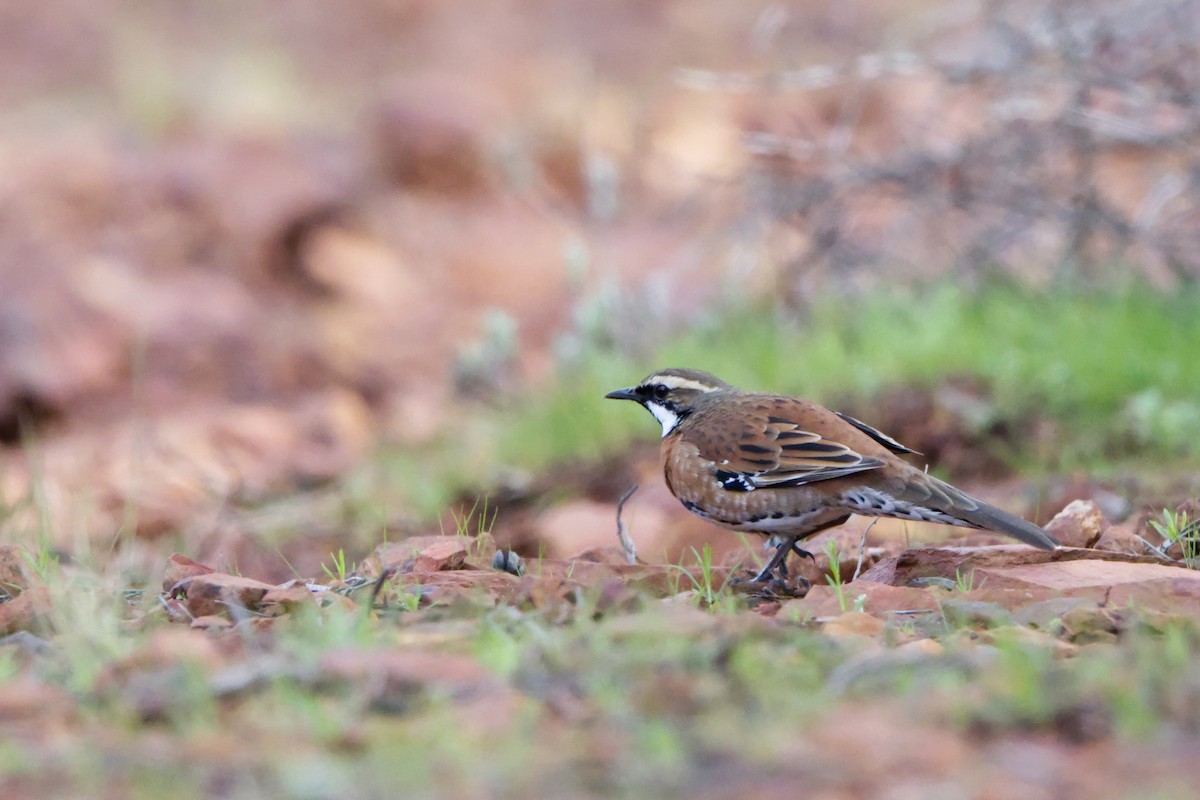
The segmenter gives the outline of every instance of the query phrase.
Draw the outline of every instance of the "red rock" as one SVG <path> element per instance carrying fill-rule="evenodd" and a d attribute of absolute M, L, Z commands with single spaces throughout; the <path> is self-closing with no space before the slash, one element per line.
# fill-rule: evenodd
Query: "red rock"
<path fill-rule="evenodd" d="M 164 591 L 169 591 L 172 586 L 187 578 L 215 572 L 213 568 L 207 566 L 179 553 L 174 553 L 169 557 L 162 585 Z"/>
<path fill-rule="evenodd" d="M 902 586 L 917 578 L 938 577 L 955 580 L 958 574 L 967 575 L 974 569 L 1085 560 L 1156 563 L 1153 559 L 1122 554 L 1115 554 L 1080 548 L 1064 548 L 1054 551 L 1046 551 L 1019 545 L 999 545 L 998 546 L 970 547 L 913 548 L 882 560 L 862 575 L 860 579 Z"/>
<path fill-rule="evenodd" d="M 265 593 L 261 599 L 262 610 L 266 613 L 278 614 L 291 612 L 305 605 L 313 604 L 315 600 L 313 592 L 300 582 L 290 582 L 285 585 L 274 587 Z"/>
<path fill-rule="evenodd" d="M 45 587 L 40 585 L 31 587 L 5 602 L 0 604 L 0 635 L 7 635 L 21 630 L 36 631 L 46 624 L 46 617 L 51 609 L 51 602 L 49 593 Z"/>
<path fill-rule="evenodd" d="M 1200 573 L 1178 567 L 1163 564 L 1133 563 L 1097 560 L 1078 560 L 1076 561 L 1018 565 L 1009 567 L 991 566 L 977 570 L 985 576 L 1008 581 L 1017 581 L 1065 591 L 1080 588 L 1108 587 L 1126 583 L 1142 583 L 1155 580 L 1180 580 L 1200 583 Z"/>
<path fill-rule="evenodd" d="M 784 602 L 777 600 L 759 602 L 751 608 L 752 611 L 762 617 L 768 618 L 777 616 Z"/>
<path fill-rule="evenodd" d="M 369 558 L 364 561 L 359 571 L 369 577 L 378 577 L 381 567 L 397 573 L 407 573 L 417 570 L 428 572 L 460 569 L 469 565 L 483 567 L 482 563 L 474 564 L 470 552 L 487 550 L 489 561 L 493 548 L 489 538 L 465 537 L 441 535 L 413 536 L 396 542 L 387 542 L 378 546 Z"/>
<path fill-rule="evenodd" d="M 231 606 L 252 610 L 256 610 L 265 595 L 275 587 L 269 584 L 249 578 L 221 573 L 208 573 L 187 578 L 172 587 L 171 594 L 177 596 L 182 592 L 185 606 L 192 618 L 228 613 Z"/>
<path fill-rule="evenodd" d="M 1091 500 L 1073 500 L 1045 526 L 1045 530 L 1057 539 L 1063 546 L 1084 548 L 1092 547 L 1110 525 L 1096 503 Z"/>
<path fill-rule="evenodd" d="M 451 539 L 447 536 L 447 541 L 438 542 L 422 548 L 416 556 L 413 562 L 412 571 L 416 573 L 432 572 L 461 569 L 464 565 L 467 557 L 467 547 L 456 538 Z"/>
<path fill-rule="evenodd" d="M 852 609 L 860 596 L 864 596 L 863 611 L 878 615 L 896 611 L 933 610 L 938 608 L 937 598 L 930 589 L 893 586 L 862 578 L 843 585 L 843 595 L 847 609 Z M 833 617 L 844 613 L 834 588 L 826 584 L 818 584 L 813 586 L 805 597 L 787 601 L 780 610 L 779 615 L 783 619 L 793 615 L 817 618 Z"/>
<path fill-rule="evenodd" d="M 502 600 L 515 601 L 522 594 L 522 579 L 505 572 L 490 570 L 448 570 L 423 573 L 405 573 L 398 576 L 397 584 L 420 587 L 421 591 L 430 602 L 442 604 L 460 600 L 493 604 Z"/>
<path fill-rule="evenodd" d="M 909 550 L 879 563 L 859 581 L 847 585 L 847 592 L 853 598 L 853 587 L 867 579 L 901 585 L 920 577 L 937 577 L 954 580 L 960 575 L 969 575 L 976 589 L 963 595 L 965 599 L 997 603 L 1011 610 L 1032 603 L 1063 596 L 1077 597 L 1113 604 L 1131 602 L 1140 608 L 1200 612 L 1200 572 L 1166 564 L 1160 560 L 1088 549 L 1066 548 L 1052 552 L 1014 546 L 976 548 L 928 548 Z"/>
<path fill-rule="evenodd" d="M 1200 572 L 1165 564 L 1083 560 L 1006 568 L 993 567 L 980 571 L 989 580 L 1020 583 L 1035 588 L 1050 589 L 1064 595 L 1094 599 L 1106 604 L 1121 607 L 1128 605 L 1146 609 L 1200 613 Z"/>
<path fill-rule="evenodd" d="M 1110 527 L 1099 536 L 1093 547 L 1098 550 L 1129 555 L 1145 555 L 1149 549 L 1136 532 L 1132 526 L 1123 524 Z"/>
<path fill-rule="evenodd" d="M 825 634 L 836 638 L 859 637 L 874 638 L 883 632 L 885 625 L 883 620 L 868 613 L 855 611 L 849 611 L 840 614 L 824 624 L 822 630 Z"/>
<path fill-rule="evenodd" d="M 4 587 L 5 591 L 10 593 L 23 591 L 31 585 L 29 551 L 23 548 L 8 544 L 0 546 L 0 587 Z"/>

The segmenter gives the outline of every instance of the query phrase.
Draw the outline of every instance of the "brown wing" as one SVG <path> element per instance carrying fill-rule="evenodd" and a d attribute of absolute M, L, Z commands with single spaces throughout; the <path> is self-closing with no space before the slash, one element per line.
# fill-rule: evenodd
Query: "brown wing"
<path fill-rule="evenodd" d="M 757 403 L 743 406 L 736 418 L 727 417 L 705 427 L 706 434 L 703 438 L 686 436 L 699 450 L 702 457 L 714 463 L 715 476 L 727 490 L 738 491 L 788 487 L 837 478 L 881 467 L 884 463 L 876 458 L 862 455 L 844 444 L 828 439 L 809 429 L 813 423 L 819 423 L 817 407 L 784 398 L 767 398 Z"/>

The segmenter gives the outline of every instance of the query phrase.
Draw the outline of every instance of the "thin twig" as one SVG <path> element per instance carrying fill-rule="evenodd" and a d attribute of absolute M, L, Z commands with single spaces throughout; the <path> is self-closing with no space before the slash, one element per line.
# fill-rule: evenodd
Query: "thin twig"
<path fill-rule="evenodd" d="M 628 563 L 632 565 L 637 563 L 637 554 L 636 547 L 621 518 L 623 508 L 625 504 L 638 489 L 638 484 L 634 483 L 619 500 L 616 507 L 616 515 L 617 533 L 620 544 Z"/>
<path fill-rule="evenodd" d="M 1140 535 L 1134 534 L 1137 539 L 1139 539 L 1146 548 L 1161 559 L 1174 563 L 1175 559 L 1171 558 L 1164 550 L 1156 546 Z"/>
<path fill-rule="evenodd" d="M 170 618 L 178 618 L 180 612 L 187 617 L 188 621 L 194 621 L 194 618 L 190 611 L 181 602 L 177 609 L 172 607 L 168 602 L 167 592 L 159 594 L 158 598 L 161 605 Z"/>
<path fill-rule="evenodd" d="M 857 563 L 855 571 L 851 580 L 857 580 L 862 568 L 865 552 L 865 547 L 867 535 L 879 518 L 874 516 L 862 533 Z"/>

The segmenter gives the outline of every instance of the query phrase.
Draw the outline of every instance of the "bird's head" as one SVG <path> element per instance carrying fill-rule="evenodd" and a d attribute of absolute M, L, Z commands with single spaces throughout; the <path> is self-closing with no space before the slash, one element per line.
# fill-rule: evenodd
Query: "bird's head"
<path fill-rule="evenodd" d="M 604 396 L 609 399 L 631 400 L 640 403 L 662 424 L 664 438 L 693 410 L 698 399 L 710 392 L 731 388 L 728 384 L 712 375 L 698 370 L 672 368 L 658 371 L 649 375 L 633 387 L 612 391 Z"/>

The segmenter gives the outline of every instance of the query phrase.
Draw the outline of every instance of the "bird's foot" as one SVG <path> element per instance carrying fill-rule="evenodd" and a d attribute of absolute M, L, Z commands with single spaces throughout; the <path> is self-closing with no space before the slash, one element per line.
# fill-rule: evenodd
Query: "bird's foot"
<path fill-rule="evenodd" d="M 803 555 L 812 555 L 797 547 L 798 537 L 783 537 L 775 536 L 770 538 L 767 543 L 774 545 L 775 550 L 768 562 L 750 582 L 761 583 L 776 578 L 787 580 L 788 572 L 786 564 L 787 557 L 793 550 Z"/>
<path fill-rule="evenodd" d="M 802 558 L 809 558 L 815 565 L 816 559 L 814 554 L 800 547 L 797 543 L 798 539 L 774 535 L 764 541 L 763 549 L 774 549 L 774 553 L 770 563 L 774 563 L 777 557 L 781 559 L 776 566 L 783 577 L 787 577 L 786 553 L 791 552 Z M 759 574 L 762 575 L 765 570 Z"/>
<path fill-rule="evenodd" d="M 804 597 L 811 588 L 811 582 L 802 577 L 798 576 L 792 580 L 786 580 L 774 577 L 759 582 L 749 578 L 734 578 L 729 581 L 730 588 L 756 601 L 764 601 L 788 599 Z"/>
<path fill-rule="evenodd" d="M 763 591 L 762 596 L 769 599 L 787 599 L 803 597 L 807 595 L 812 585 L 808 579 L 798 576 L 794 580 L 788 581 L 776 579 L 769 582 Z"/>
<path fill-rule="evenodd" d="M 766 566 L 746 582 L 757 584 L 763 584 L 774 580 L 787 579 L 786 567 L 781 572 L 778 565 L 773 558 Z"/>

